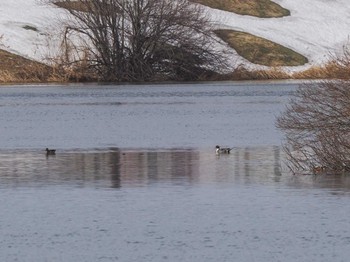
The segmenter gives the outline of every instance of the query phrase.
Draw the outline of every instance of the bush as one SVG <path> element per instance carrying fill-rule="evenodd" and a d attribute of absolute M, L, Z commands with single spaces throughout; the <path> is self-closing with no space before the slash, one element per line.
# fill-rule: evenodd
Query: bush
<path fill-rule="evenodd" d="M 346 171 L 350 171 L 350 81 L 342 80 L 333 81 L 328 80 L 316 83 L 302 84 L 297 90 L 286 110 L 277 120 L 277 127 L 283 130 L 286 135 L 286 139 L 284 148 L 289 160 L 289 166 L 293 172 L 305 171 L 310 172 L 323 171 L 333 173 L 337 173 Z"/>
<path fill-rule="evenodd" d="M 63 50 L 67 65 L 79 64 L 83 61 L 89 70 L 89 74 L 98 76 L 100 81 L 126 81 L 173 80 L 190 80 L 203 79 L 205 75 L 212 75 L 213 71 L 225 68 L 226 64 L 222 54 L 214 48 L 211 24 L 205 12 L 200 6 L 184 0 L 175 1 L 169 0 L 80 0 L 78 5 L 76 0 L 62 0 L 55 3 L 64 8 L 70 13 L 68 24 L 64 29 Z"/>

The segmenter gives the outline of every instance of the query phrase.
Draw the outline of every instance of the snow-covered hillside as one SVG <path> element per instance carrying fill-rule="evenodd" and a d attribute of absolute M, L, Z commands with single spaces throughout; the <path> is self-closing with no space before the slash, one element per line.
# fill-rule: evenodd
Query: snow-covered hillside
<path fill-rule="evenodd" d="M 279 4 L 291 11 L 291 16 L 280 18 L 270 18 L 264 19 L 239 15 L 228 12 L 207 8 L 215 21 L 220 28 L 232 29 L 245 31 L 265 38 L 290 48 L 307 57 L 310 61 L 309 65 L 324 63 L 330 55 L 341 51 L 344 45 L 348 43 L 350 32 L 350 0 L 274 0 Z M 48 38 L 55 31 L 54 26 L 58 19 L 64 12 L 53 5 L 46 5 L 43 0 L 0 0 L 0 32 L 2 48 L 24 56 L 38 60 L 42 60 L 47 53 Z M 249 64 L 244 58 L 242 62 Z"/>
<path fill-rule="evenodd" d="M 47 5 L 41 0 L 17 0 L 13 1 L 9 0 L 0 0 L 0 31 L 1 41 L 0 39 L 1 48 L 36 60 L 41 60 L 46 53 L 48 38 L 52 34 L 53 26 L 62 12 L 60 9 L 52 5 Z"/>

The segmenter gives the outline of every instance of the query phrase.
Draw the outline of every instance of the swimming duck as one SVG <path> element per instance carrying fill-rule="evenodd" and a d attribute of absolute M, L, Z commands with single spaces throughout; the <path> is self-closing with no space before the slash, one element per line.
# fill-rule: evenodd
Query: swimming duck
<path fill-rule="evenodd" d="M 56 150 L 54 149 L 50 149 L 46 148 L 46 155 L 55 155 Z"/>
<path fill-rule="evenodd" d="M 230 154 L 231 148 L 222 148 L 218 145 L 216 145 L 216 154 Z"/>

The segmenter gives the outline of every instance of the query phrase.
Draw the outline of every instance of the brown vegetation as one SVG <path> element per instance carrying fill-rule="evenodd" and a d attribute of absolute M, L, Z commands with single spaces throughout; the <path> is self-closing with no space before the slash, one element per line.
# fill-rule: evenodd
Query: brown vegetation
<path fill-rule="evenodd" d="M 268 40 L 248 33 L 232 30 L 216 30 L 215 33 L 228 44 L 228 45 L 236 50 L 238 54 L 245 58 L 252 63 L 274 67 L 285 66 L 297 66 L 302 65 L 308 62 L 307 58 L 301 55 L 290 49 L 278 44 Z"/>
<path fill-rule="evenodd" d="M 277 127 L 283 130 L 286 135 L 286 139 L 284 148 L 286 153 L 289 158 L 289 167 L 294 172 L 329 173 L 338 174 L 336 173 L 350 172 L 350 82 L 350 52 L 349 46 L 346 46 L 342 55 L 335 57 L 326 65 L 308 70 L 304 75 L 322 78 L 335 78 L 301 85 L 298 89 L 287 107 L 285 112 L 277 119 Z"/>
<path fill-rule="evenodd" d="M 350 116 L 350 82 L 343 80 L 340 81 L 329 80 L 316 83 L 301 85 L 290 102 L 286 110 L 277 120 L 277 126 L 286 133 L 285 150 L 289 158 L 289 166 L 293 172 L 312 172 L 316 170 L 333 173 L 346 172 L 350 171 L 350 126 L 349 122 Z"/>
<path fill-rule="evenodd" d="M 290 15 L 290 11 L 282 7 L 276 3 L 272 1 L 268 0 L 191 0 L 194 2 L 202 4 L 213 8 L 222 10 L 232 12 L 243 15 L 247 15 L 254 16 L 262 18 L 268 18 L 288 16 Z"/>
<path fill-rule="evenodd" d="M 89 7 L 84 3 L 80 1 L 55 1 L 54 4 L 61 8 L 73 10 L 85 12 L 87 12 L 89 11 Z"/>
<path fill-rule="evenodd" d="M 9 52 L 0 49 L 0 83 L 26 82 L 42 82 L 53 81 L 55 77 L 54 70 L 50 67 L 41 63 L 37 62 Z"/>
<path fill-rule="evenodd" d="M 215 79 L 210 79 L 213 80 L 224 80 L 228 81 L 230 80 L 234 81 L 239 80 L 274 80 L 287 79 L 291 79 L 291 75 L 283 70 L 282 68 L 275 67 L 269 68 L 271 69 L 259 70 L 250 70 L 243 66 L 244 65 L 239 65 L 230 73 L 221 75 L 216 77 Z"/>
<path fill-rule="evenodd" d="M 346 62 L 346 63 L 343 62 L 347 61 L 342 58 L 338 59 L 334 59 L 323 65 L 317 66 L 313 66 L 303 71 L 294 73 L 291 78 L 300 79 L 342 79 L 346 80 L 350 79 L 350 63 Z"/>

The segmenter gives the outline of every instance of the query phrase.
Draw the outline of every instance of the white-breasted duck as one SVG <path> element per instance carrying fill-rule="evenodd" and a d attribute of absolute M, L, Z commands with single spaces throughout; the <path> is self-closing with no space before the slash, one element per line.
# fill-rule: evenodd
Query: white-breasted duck
<path fill-rule="evenodd" d="M 223 148 L 218 145 L 216 145 L 216 154 L 230 154 L 230 152 L 232 148 L 228 148 L 228 147 Z"/>

